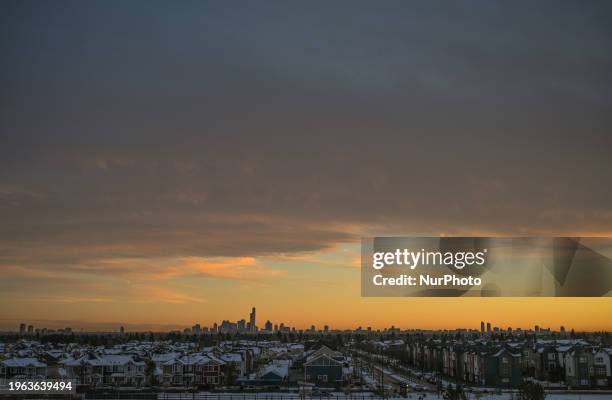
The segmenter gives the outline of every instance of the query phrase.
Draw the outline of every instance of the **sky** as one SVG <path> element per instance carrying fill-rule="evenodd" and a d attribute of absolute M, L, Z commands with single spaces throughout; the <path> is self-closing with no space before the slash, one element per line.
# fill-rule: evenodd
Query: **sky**
<path fill-rule="evenodd" d="M 260 327 L 266 319 L 295 326 L 439 328 L 478 327 L 483 319 L 503 327 L 564 326 L 583 330 L 612 329 L 612 299 L 463 299 L 361 298 L 359 278 L 360 238 L 379 235 L 612 236 L 612 24 L 612 5 L 604 1 L 346 2 L 67 1 L 47 2 L 3 1 L 0 26 L 0 329 L 15 329 L 20 322 L 33 322 L 38 326 L 96 329 L 166 329 L 246 318 L 252 306 L 257 306 Z"/>

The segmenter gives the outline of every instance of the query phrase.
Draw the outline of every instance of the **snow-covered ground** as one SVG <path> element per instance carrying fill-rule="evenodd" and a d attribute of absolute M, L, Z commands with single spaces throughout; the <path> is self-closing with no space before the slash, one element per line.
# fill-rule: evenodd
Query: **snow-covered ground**
<path fill-rule="evenodd" d="M 266 392 L 254 393 L 218 393 L 202 392 L 197 394 L 189 393 L 160 393 L 158 398 L 161 400 L 217 400 L 298 400 L 358 400 L 366 398 L 379 399 L 379 397 L 370 392 L 358 393 L 354 393 L 348 396 L 340 392 L 334 392 L 327 395 L 307 397 L 301 397 L 297 394 L 293 393 Z M 612 393 L 606 393 L 596 394 L 588 393 L 584 394 L 570 393 L 552 393 L 546 395 L 546 400 L 612 400 Z M 482 394 L 478 397 L 474 394 L 468 394 L 468 399 L 473 400 L 513 400 L 517 398 L 516 394 L 508 393 L 502 394 Z M 389 398 L 387 400 L 443 400 L 443 397 L 435 394 L 427 393 L 409 393 L 407 397 Z"/>
<path fill-rule="evenodd" d="M 570 393 L 566 394 L 560 393 L 555 393 L 553 394 L 547 394 L 545 399 L 548 400 L 608 400 L 612 399 L 612 394 L 580 394 Z M 515 393 L 514 396 L 510 393 L 506 394 L 484 394 L 477 398 L 474 394 L 469 395 L 469 400 L 474 400 L 478 399 L 483 400 L 510 400 L 518 398 Z M 427 394 L 425 395 L 416 393 L 408 394 L 408 399 L 417 400 L 420 398 L 424 400 L 443 400 L 442 396 L 439 396 L 435 394 Z"/>

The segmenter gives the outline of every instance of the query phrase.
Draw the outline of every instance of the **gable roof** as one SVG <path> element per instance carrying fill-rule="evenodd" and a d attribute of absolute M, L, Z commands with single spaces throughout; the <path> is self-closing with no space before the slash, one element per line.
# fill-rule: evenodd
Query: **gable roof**
<path fill-rule="evenodd" d="M 313 353 L 307 358 L 307 363 L 324 355 L 330 358 L 343 357 L 342 353 L 332 350 L 326 346 L 324 345 L 317 350 Z"/>
<path fill-rule="evenodd" d="M 284 364 L 278 364 L 275 363 L 267 365 L 261 372 L 260 377 L 263 377 L 270 374 L 273 374 L 277 376 L 282 379 L 286 378 L 288 375 L 289 371 L 288 365 Z"/>

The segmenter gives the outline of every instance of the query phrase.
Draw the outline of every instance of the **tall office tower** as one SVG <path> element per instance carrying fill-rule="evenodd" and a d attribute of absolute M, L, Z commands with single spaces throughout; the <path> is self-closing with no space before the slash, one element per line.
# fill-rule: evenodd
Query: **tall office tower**
<path fill-rule="evenodd" d="M 255 332 L 256 330 L 256 308 L 254 307 L 253 306 L 252 311 L 250 314 L 250 330 L 251 332 Z"/>
<path fill-rule="evenodd" d="M 267 320 L 265 324 L 265 330 L 269 332 L 271 332 L 273 329 L 273 325 L 271 321 L 269 320 Z"/>
<path fill-rule="evenodd" d="M 483 321 L 481 321 L 481 334 L 484 334 L 485 332 L 485 322 Z"/>
<path fill-rule="evenodd" d="M 22 323 L 20 325 L 19 331 L 20 335 L 24 335 L 26 332 L 26 324 Z"/>
<path fill-rule="evenodd" d="M 27 329 L 28 334 L 33 334 L 34 330 L 34 326 L 33 325 L 29 325 Z"/>
<path fill-rule="evenodd" d="M 491 325 L 488 321 L 487 326 L 487 333 L 491 333 Z"/>

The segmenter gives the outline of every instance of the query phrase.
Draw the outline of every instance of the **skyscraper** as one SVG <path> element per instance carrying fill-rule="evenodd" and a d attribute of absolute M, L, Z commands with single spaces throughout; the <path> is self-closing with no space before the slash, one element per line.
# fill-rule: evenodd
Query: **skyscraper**
<path fill-rule="evenodd" d="M 249 318 L 250 326 L 250 330 L 251 332 L 255 332 L 256 330 L 256 308 L 254 307 L 253 306 L 252 311 L 250 314 L 250 320 Z"/>
<path fill-rule="evenodd" d="M 24 335 L 26 332 L 26 325 L 25 323 L 21 323 L 20 326 L 20 330 L 19 328 L 20 335 Z"/>
<path fill-rule="evenodd" d="M 490 334 L 491 332 L 491 325 L 488 321 L 487 326 L 487 333 Z"/>
<path fill-rule="evenodd" d="M 484 334 L 485 332 L 485 322 L 483 321 L 481 321 L 481 334 Z"/>

